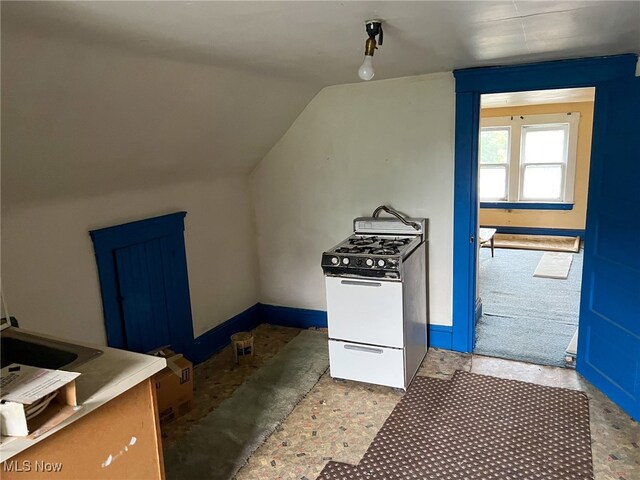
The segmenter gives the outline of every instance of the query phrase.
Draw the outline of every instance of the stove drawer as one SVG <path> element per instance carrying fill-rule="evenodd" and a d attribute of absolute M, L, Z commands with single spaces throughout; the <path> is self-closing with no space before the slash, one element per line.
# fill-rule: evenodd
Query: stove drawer
<path fill-rule="evenodd" d="M 400 388 L 405 388 L 404 353 L 402 349 L 379 347 L 329 340 L 330 373 L 332 377 Z"/>
<path fill-rule="evenodd" d="M 326 277 L 327 306 L 329 337 L 333 339 L 400 348 L 404 347 L 403 302 L 402 283 L 372 279 L 358 279 L 335 277 Z"/>

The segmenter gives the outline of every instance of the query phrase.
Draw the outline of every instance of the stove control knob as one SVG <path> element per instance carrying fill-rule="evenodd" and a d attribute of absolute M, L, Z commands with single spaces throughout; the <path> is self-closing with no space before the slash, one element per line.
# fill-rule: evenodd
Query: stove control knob
<path fill-rule="evenodd" d="M 385 265 L 385 260 L 381 259 L 379 259 L 377 263 L 378 266 L 380 267 L 384 267 Z"/>
<path fill-rule="evenodd" d="M 331 258 L 331 262 L 334 266 L 335 265 L 339 264 L 339 260 L 338 257 L 333 257 Z"/>
<path fill-rule="evenodd" d="M 342 262 L 344 265 L 348 265 L 350 263 L 350 259 L 346 257 L 345 256 L 342 260 Z"/>
<path fill-rule="evenodd" d="M 366 265 L 370 267 L 371 267 L 375 264 L 374 263 L 373 259 L 369 258 L 366 261 Z"/>

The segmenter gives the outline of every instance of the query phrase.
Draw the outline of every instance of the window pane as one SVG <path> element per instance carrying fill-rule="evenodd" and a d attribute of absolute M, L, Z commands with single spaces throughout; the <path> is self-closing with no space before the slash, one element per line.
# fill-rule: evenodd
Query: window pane
<path fill-rule="evenodd" d="M 479 195 L 481 199 L 494 200 L 502 200 L 506 199 L 506 167 L 482 167 L 481 165 L 480 170 Z"/>
<path fill-rule="evenodd" d="M 539 127 L 525 126 L 523 129 L 524 153 L 523 163 L 565 163 L 565 128 L 561 126 L 552 129 L 548 128 L 540 129 Z"/>
<path fill-rule="evenodd" d="M 509 129 L 482 129 L 480 136 L 480 163 L 486 164 L 507 163 L 509 159 L 508 155 L 509 147 Z"/>
<path fill-rule="evenodd" d="M 528 165 L 524 167 L 523 192 L 523 199 L 544 200 L 561 200 L 562 186 L 562 167 L 559 165 L 546 165 L 542 166 L 536 165 Z"/>

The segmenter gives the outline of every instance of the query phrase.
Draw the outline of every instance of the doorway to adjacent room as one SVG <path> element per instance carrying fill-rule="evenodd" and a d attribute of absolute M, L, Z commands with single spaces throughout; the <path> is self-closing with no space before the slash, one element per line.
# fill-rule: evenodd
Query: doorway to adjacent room
<path fill-rule="evenodd" d="M 575 366 L 582 271 L 581 241 L 584 237 L 587 204 L 595 87 L 489 94 L 481 96 L 480 125 L 478 153 L 479 248 L 478 261 L 476 341 L 474 353 L 553 366 Z"/>

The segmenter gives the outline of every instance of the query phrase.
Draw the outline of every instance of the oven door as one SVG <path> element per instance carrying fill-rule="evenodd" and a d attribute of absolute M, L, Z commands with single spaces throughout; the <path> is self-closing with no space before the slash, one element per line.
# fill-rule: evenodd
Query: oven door
<path fill-rule="evenodd" d="M 326 276 L 326 285 L 329 337 L 333 339 L 361 343 L 365 344 L 403 348 L 404 333 L 403 328 L 403 306 L 402 283 L 398 282 L 373 279 L 338 277 Z"/>

